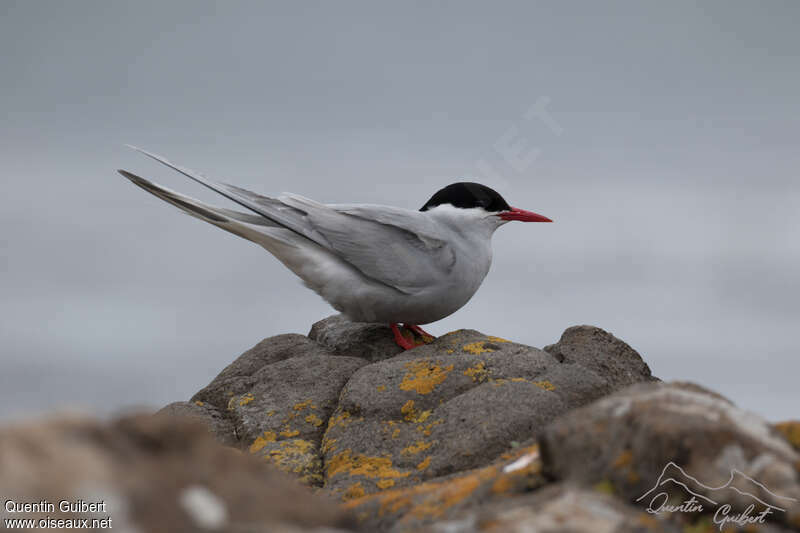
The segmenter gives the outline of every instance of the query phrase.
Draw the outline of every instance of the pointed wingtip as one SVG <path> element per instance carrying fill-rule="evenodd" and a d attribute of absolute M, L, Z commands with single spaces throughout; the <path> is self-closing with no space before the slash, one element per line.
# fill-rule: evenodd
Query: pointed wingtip
<path fill-rule="evenodd" d="M 138 179 L 143 179 L 138 176 L 126 170 L 122 169 L 117 169 L 117 172 L 127 179 L 132 180 L 134 181 Z"/>
<path fill-rule="evenodd" d="M 127 143 L 123 145 L 131 149 L 158 161 L 166 164 L 169 166 L 173 166 L 167 159 L 159 155 L 139 147 Z"/>
<path fill-rule="evenodd" d="M 129 180 L 133 183 L 141 187 L 146 188 L 150 185 L 149 181 L 123 169 L 117 169 L 117 172 Z"/>

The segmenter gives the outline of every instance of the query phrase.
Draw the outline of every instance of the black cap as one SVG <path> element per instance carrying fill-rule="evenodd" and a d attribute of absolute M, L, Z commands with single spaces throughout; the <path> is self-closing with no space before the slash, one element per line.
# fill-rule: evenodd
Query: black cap
<path fill-rule="evenodd" d="M 474 208 L 479 207 L 491 212 L 497 212 L 508 211 L 511 209 L 509 205 L 502 197 L 499 193 L 488 187 L 477 183 L 467 182 L 460 182 L 449 185 L 435 193 L 419 211 L 426 211 L 440 205 L 449 204 L 459 208 Z"/>

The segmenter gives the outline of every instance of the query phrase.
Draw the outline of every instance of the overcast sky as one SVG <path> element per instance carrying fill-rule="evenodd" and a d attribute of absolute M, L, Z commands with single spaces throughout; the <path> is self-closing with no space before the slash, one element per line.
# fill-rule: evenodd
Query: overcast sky
<path fill-rule="evenodd" d="M 0 2 L 0 178 L 4 192 L 0 195 L 0 419 L 73 406 L 109 414 L 129 406 L 157 406 L 190 397 L 239 354 L 266 336 L 302 332 L 333 311 L 261 248 L 185 215 L 120 178 L 114 169 L 124 168 L 201 199 L 221 202 L 198 185 L 123 147 L 124 142 L 142 146 L 204 173 L 265 194 L 293 191 L 326 202 L 372 202 L 419 208 L 438 188 L 466 177 L 495 187 L 511 204 L 550 216 L 556 224 L 509 224 L 495 234 L 493 270 L 467 307 L 426 329 L 436 334 L 467 327 L 540 347 L 553 342 L 572 324 L 590 324 L 605 328 L 637 349 L 660 378 L 696 381 L 771 419 L 797 418 L 800 403 L 798 341 L 800 274 L 800 148 L 800 4 L 793 2 L 441 2 L 49 2 Z"/>

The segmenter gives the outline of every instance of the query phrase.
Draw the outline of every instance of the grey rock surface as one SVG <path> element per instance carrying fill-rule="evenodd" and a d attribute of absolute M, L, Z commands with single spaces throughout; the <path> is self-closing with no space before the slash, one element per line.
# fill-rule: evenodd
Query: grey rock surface
<path fill-rule="evenodd" d="M 347 495 L 378 492 L 386 488 L 413 485 L 421 481 L 484 465 L 515 442 L 537 437 L 549 422 L 568 410 L 588 403 L 613 391 L 615 387 L 600 375 L 576 361 L 562 362 L 550 353 L 471 330 L 459 330 L 440 337 L 431 343 L 360 368 L 342 389 L 337 410 L 323 440 L 326 490 Z M 650 380 L 650 371 L 641 361 L 625 353 L 620 361 L 615 361 L 615 372 L 624 374 L 627 380 Z M 363 464 L 375 464 L 379 459 L 385 468 L 364 468 Z M 611 361 L 619 354 L 617 345 L 614 352 L 605 356 Z"/>
<path fill-rule="evenodd" d="M 0 491 L 4 502 L 0 518 L 86 520 L 108 520 L 104 529 L 159 533 L 173 533 L 179 531 L 258 531 L 308 533 L 324 530 L 350 531 L 355 521 L 329 499 L 311 493 L 281 473 L 268 468 L 255 458 L 220 445 L 208 433 L 206 428 L 194 421 L 162 414 L 158 416 L 137 416 L 102 422 L 87 418 L 68 418 L 40 421 L 0 429 Z M 8 513 L 5 507 L 8 500 L 19 502 L 50 502 L 57 506 L 53 510 Z M 105 503 L 101 510 L 75 509 L 63 512 L 57 507 L 61 500 Z"/>
<path fill-rule="evenodd" d="M 564 484 L 553 484 L 535 492 L 482 506 L 445 521 L 435 522 L 423 529 L 421 533 L 440 533 L 446 531 L 450 533 L 520 533 L 543 532 L 596 533 L 680 533 L 684 531 L 678 525 L 657 520 L 640 508 L 629 505 L 610 495 L 576 486 Z M 396 529 L 397 533 L 404 533 L 404 529 Z"/>
<path fill-rule="evenodd" d="M 644 381 L 658 381 L 652 375 L 648 366 L 637 352 L 627 344 L 610 333 L 594 326 L 583 325 L 571 327 L 564 331 L 559 341 L 555 344 L 547 346 L 543 349 L 566 364 L 577 363 L 591 370 L 604 377 L 615 390 L 625 386 Z"/>
<path fill-rule="evenodd" d="M 758 416 L 738 408 L 729 401 L 696 385 L 677 383 L 650 383 L 635 385 L 561 417 L 547 428 L 541 441 L 545 473 L 551 477 L 588 486 L 606 485 L 624 500 L 635 501 L 645 495 L 644 504 L 651 502 L 661 492 L 671 493 L 661 485 L 670 480 L 680 481 L 685 487 L 718 503 L 723 502 L 739 510 L 761 501 L 787 511 L 773 513 L 775 520 L 800 526 L 800 456 L 773 426 Z M 708 512 L 717 506 L 706 503 Z"/>
<path fill-rule="evenodd" d="M 403 349 L 396 344 L 390 327 L 386 324 L 353 323 L 341 315 L 334 315 L 313 324 L 308 337 L 338 355 L 358 357 L 373 362 L 388 358 L 402 353 Z"/>
<path fill-rule="evenodd" d="M 239 445 L 239 440 L 232 420 L 224 415 L 220 410 L 212 406 L 199 401 L 195 402 L 187 402 L 175 402 L 166 406 L 159 411 L 156 415 L 161 415 L 175 417 L 184 417 L 196 420 L 204 425 L 213 436 L 223 445 L 235 447 Z"/>

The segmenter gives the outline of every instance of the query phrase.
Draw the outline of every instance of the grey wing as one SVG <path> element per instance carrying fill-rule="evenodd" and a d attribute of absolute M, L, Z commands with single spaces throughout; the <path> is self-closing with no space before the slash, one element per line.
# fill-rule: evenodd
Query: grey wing
<path fill-rule="evenodd" d="M 271 223 L 288 229 L 310 240 L 328 250 L 357 269 L 369 278 L 407 294 L 418 292 L 447 278 L 455 263 L 456 257 L 453 249 L 438 233 L 436 226 L 421 212 L 381 206 L 329 206 L 294 194 L 286 194 L 277 199 L 266 197 L 235 186 L 215 182 L 194 171 L 175 165 L 162 157 L 135 147 L 131 147 L 213 190 L 255 213 L 264 217 Z"/>
<path fill-rule="evenodd" d="M 437 285 L 448 278 L 456 261 L 454 250 L 424 213 L 385 206 L 364 205 L 358 206 L 341 206 L 321 204 L 298 195 L 288 194 L 279 197 L 282 202 L 306 213 L 306 221 L 314 230 L 325 237 L 332 251 L 367 275 L 405 293 L 415 293 L 433 285 Z"/>
<path fill-rule="evenodd" d="M 163 157 L 131 145 L 127 146 L 177 171 L 195 181 L 211 189 L 232 201 L 264 217 L 273 223 L 291 230 L 300 235 L 323 246 L 327 247 L 324 237 L 316 233 L 310 228 L 303 224 L 302 219 L 303 214 L 276 199 L 265 197 L 234 186 L 213 181 L 199 173 L 172 163 Z"/>

